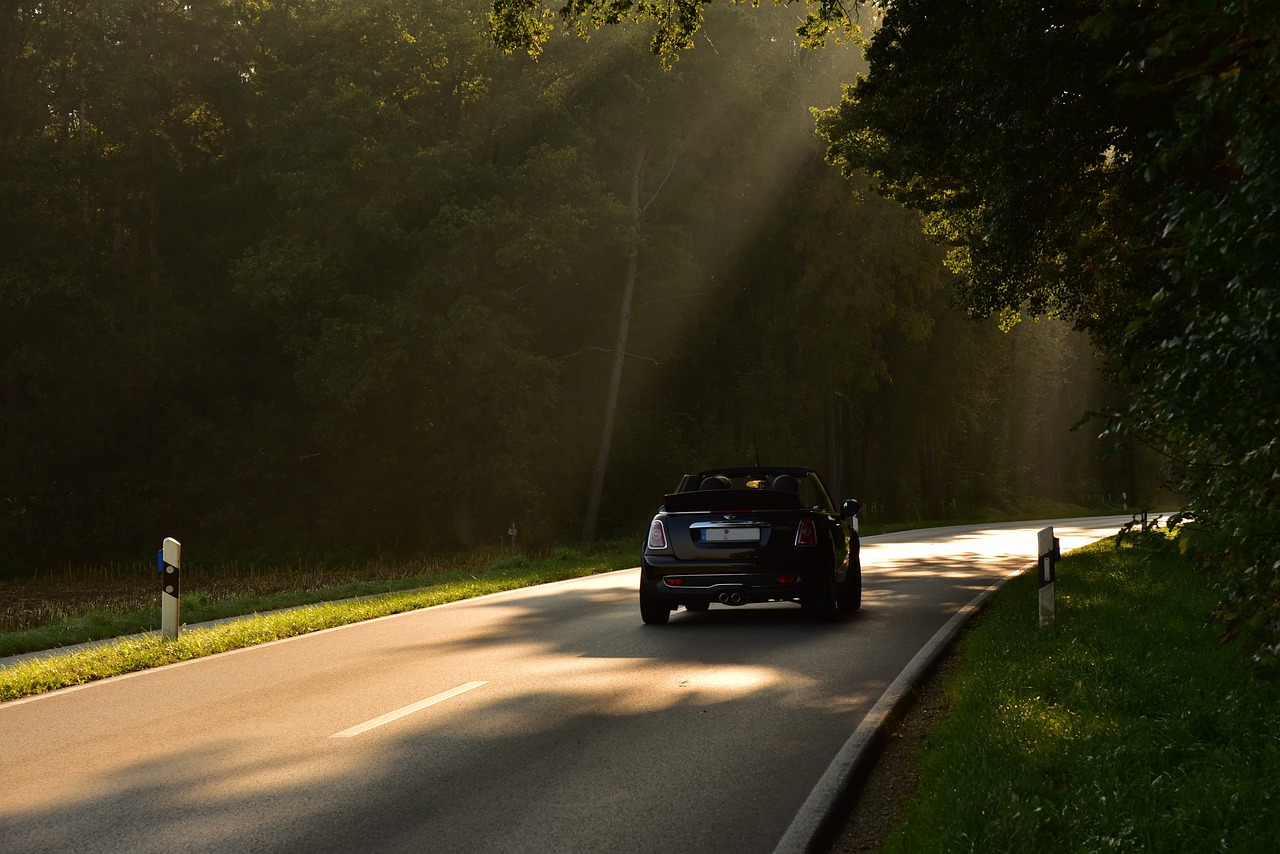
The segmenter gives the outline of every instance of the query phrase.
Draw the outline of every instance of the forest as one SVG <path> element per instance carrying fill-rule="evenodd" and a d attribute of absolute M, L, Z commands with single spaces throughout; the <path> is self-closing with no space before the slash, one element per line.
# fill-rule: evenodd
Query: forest
<path fill-rule="evenodd" d="M 513 524 L 523 545 L 638 534 L 665 492 L 688 470 L 754 461 L 817 466 L 838 498 L 859 497 L 873 522 L 916 521 L 1071 504 L 1092 507 L 1151 504 L 1163 495 L 1157 466 L 1085 416 L 1123 406 L 1127 394 L 1104 373 L 1088 336 L 1051 317 L 975 321 L 959 307 L 943 248 L 923 235 L 921 213 L 871 191 L 871 180 L 829 164 L 813 108 L 832 108 L 865 65 L 859 45 L 831 41 L 820 51 L 796 43 L 797 10 L 710 5 L 690 46 L 669 69 L 653 59 L 648 28 L 606 27 L 588 39 L 553 35 L 535 57 L 494 47 L 488 0 L 220 0 L 195 4 L 149 0 L 19 0 L 0 21 L 0 572 L 16 577 L 36 565 L 152 554 L 165 535 L 182 539 L 192 557 L 400 554 L 502 543 Z"/>

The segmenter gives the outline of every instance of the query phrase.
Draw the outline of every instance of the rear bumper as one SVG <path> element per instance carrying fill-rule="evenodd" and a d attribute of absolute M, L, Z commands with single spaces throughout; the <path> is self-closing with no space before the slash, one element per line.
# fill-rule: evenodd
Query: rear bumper
<path fill-rule="evenodd" d="M 739 604 L 798 600 L 806 594 L 818 576 L 831 571 L 815 552 L 813 561 L 798 562 L 793 558 L 783 561 L 754 561 L 749 563 L 684 561 L 658 555 L 645 555 L 641 570 L 651 594 L 669 606 L 710 603 Z"/>

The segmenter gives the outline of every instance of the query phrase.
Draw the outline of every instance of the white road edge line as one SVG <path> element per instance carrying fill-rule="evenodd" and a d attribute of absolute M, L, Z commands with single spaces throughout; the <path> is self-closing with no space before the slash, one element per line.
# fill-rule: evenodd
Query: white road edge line
<path fill-rule="evenodd" d="M 488 684 L 484 681 L 473 681 L 462 685 L 349 728 L 329 736 L 331 738 L 347 738 L 356 736 L 464 693 Z"/>
<path fill-rule="evenodd" d="M 813 845 L 860 764 L 865 761 L 874 738 L 895 707 L 902 703 L 914 684 L 956 636 L 964 624 L 999 589 L 1011 579 L 1027 571 L 1027 566 L 1009 573 L 992 584 L 959 610 L 914 657 L 882 695 L 841 749 L 819 780 L 774 850 L 774 854 L 800 854 L 813 850 Z"/>

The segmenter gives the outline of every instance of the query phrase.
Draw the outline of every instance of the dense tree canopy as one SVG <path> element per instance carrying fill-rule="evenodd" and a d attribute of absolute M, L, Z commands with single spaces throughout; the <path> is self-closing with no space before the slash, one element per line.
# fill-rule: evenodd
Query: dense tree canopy
<path fill-rule="evenodd" d="M 703 27 L 707 9 L 715 0 L 554 0 L 491 0 L 490 24 L 496 41 L 507 50 L 524 50 L 536 57 L 556 30 L 557 17 L 565 28 L 585 38 L 606 26 L 631 22 L 644 25 L 651 33 L 650 49 L 666 63 L 678 59 L 680 52 L 694 47 L 694 38 Z M 879 9 L 867 0 L 724 0 L 729 3 L 758 7 L 764 2 L 777 7 L 802 7 L 806 13 L 793 25 L 801 44 L 810 47 L 825 46 L 828 36 L 851 36 L 860 31 L 859 22 L 863 17 L 872 22 Z"/>
<path fill-rule="evenodd" d="M 661 494 L 690 468 L 760 459 L 822 466 L 840 495 L 863 498 L 870 519 L 922 518 L 1051 500 L 1093 504 L 1149 484 L 1140 472 L 1097 457 L 1098 442 L 1067 429 L 1084 410 L 1106 402 L 1086 341 L 1057 323 L 1022 323 L 1010 334 L 967 321 L 950 306 L 950 278 L 914 213 L 848 183 L 824 161 L 809 107 L 834 104 L 861 61 L 848 44 L 817 52 L 796 47 L 794 9 L 700 8 L 698 44 L 668 71 L 652 60 L 649 29 L 608 28 L 589 41 L 550 36 L 536 61 L 495 48 L 485 0 L 295 0 L 159 4 L 145 0 L 8 4 L 0 16 L 0 556 L 9 575 L 36 564 L 150 554 L 164 535 L 182 539 L 189 559 L 307 552 L 331 557 L 499 543 L 514 520 L 522 543 L 577 537 L 583 528 L 627 281 L 634 289 L 599 520 L 601 533 L 636 534 Z M 1051 387 L 1052 405 L 1029 405 Z"/>
<path fill-rule="evenodd" d="M 1276 383 L 1280 260 L 1276 200 L 1280 198 L 1280 7 L 1249 2 L 1073 2 L 1067 4 L 897 1 L 867 51 L 872 73 L 849 91 L 843 104 L 821 123 L 834 155 L 853 173 L 870 172 L 886 194 L 922 211 L 933 233 L 946 241 L 967 307 L 978 313 L 1030 310 L 1057 314 L 1088 330 L 1111 357 L 1115 376 L 1135 390 L 1130 404 L 1114 414 L 1114 429 L 1146 440 L 1177 464 L 1193 521 L 1183 542 L 1203 549 L 1227 592 L 1221 616 L 1256 639 L 1258 660 L 1271 669 L 1280 664 L 1280 451 L 1280 384 Z"/>

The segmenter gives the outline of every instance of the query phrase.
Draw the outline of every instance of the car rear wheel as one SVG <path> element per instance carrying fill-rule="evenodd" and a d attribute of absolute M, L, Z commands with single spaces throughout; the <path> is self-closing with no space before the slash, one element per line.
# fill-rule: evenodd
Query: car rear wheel
<path fill-rule="evenodd" d="M 810 590 L 801 600 L 801 604 L 810 618 L 817 622 L 829 622 L 835 620 L 839 612 L 833 574 L 823 574 L 819 579 L 815 580 Z"/>
<path fill-rule="evenodd" d="M 860 609 L 862 594 L 862 584 L 860 563 L 855 560 L 849 573 L 845 588 L 837 597 L 838 608 L 841 613 L 848 614 Z"/>
<path fill-rule="evenodd" d="M 642 573 L 639 590 L 640 609 L 643 622 L 647 624 L 667 624 L 670 614 L 670 608 L 659 599 L 650 582 L 646 580 Z"/>

